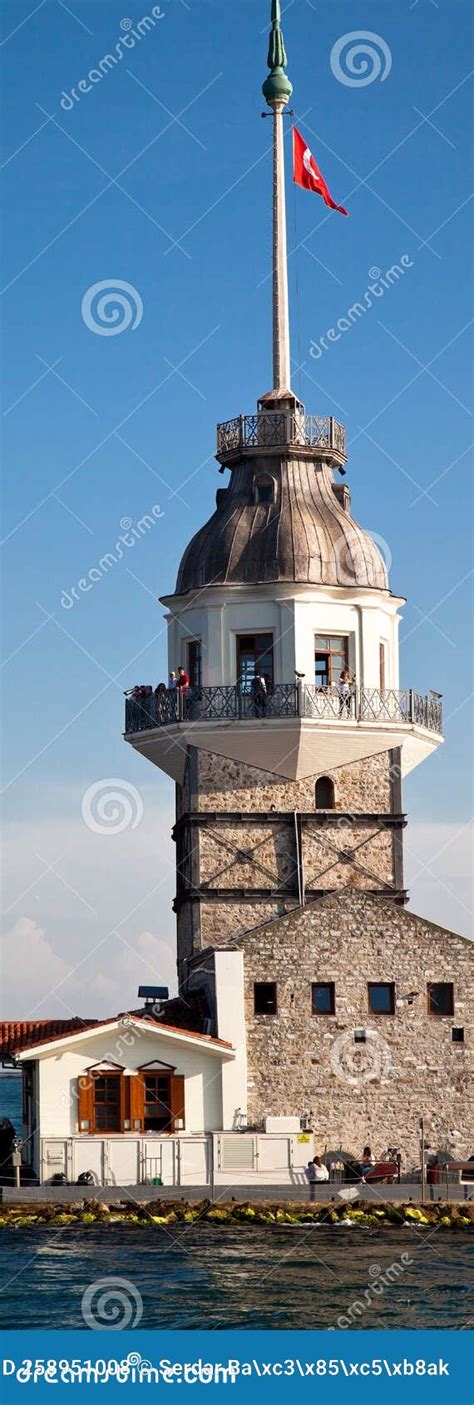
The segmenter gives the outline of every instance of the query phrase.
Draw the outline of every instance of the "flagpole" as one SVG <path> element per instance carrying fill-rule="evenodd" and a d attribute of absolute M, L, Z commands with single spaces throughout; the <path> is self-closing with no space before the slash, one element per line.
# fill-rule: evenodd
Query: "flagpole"
<path fill-rule="evenodd" d="M 274 102 L 273 135 L 273 389 L 281 391 L 290 390 L 290 361 L 289 310 L 285 178 L 283 124 L 283 102 Z"/>
<path fill-rule="evenodd" d="M 283 113 L 292 93 L 292 86 L 284 71 L 288 63 L 281 28 L 281 13 L 280 0 L 272 0 L 271 19 L 272 25 L 267 63 L 270 71 L 262 90 L 269 107 L 273 110 L 273 391 L 289 393 L 291 385 L 287 245 L 284 146 L 283 133 Z"/>

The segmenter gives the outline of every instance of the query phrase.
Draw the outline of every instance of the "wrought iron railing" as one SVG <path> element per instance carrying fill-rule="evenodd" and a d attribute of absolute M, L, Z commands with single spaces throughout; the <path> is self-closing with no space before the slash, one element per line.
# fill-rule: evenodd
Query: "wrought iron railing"
<path fill-rule="evenodd" d="M 442 708 L 439 696 L 431 693 L 424 697 L 411 690 L 385 690 L 354 688 L 346 692 L 337 687 L 323 688 L 301 684 L 274 684 L 265 694 L 257 687 L 237 685 L 221 685 L 160 692 L 138 688 L 126 700 L 125 735 L 183 722 L 223 722 L 254 719 L 265 720 L 296 717 L 312 720 L 335 720 L 345 722 L 382 722 L 418 725 L 438 734 L 442 733 Z"/>
<path fill-rule="evenodd" d="M 264 411 L 250 415 L 242 415 L 217 425 L 217 454 L 222 457 L 241 448 L 274 448 L 286 446 L 315 447 L 334 451 L 341 459 L 346 459 L 346 430 L 334 417 L 320 417 L 295 410 L 288 412 Z"/>

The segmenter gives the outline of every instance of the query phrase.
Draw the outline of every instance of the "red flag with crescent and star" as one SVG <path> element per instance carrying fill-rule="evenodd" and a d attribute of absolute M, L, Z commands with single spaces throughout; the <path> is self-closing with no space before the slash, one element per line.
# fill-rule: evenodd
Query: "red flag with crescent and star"
<path fill-rule="evenodd" d="M 294 182 L 303 188 L 321 195 L 326 205 L 344 215 L 348 215 L 347 210 L 335 203 L 330 194 L 328 187 L 311 151 L 303 137 L 296 127 L 293 127 L 293 176 Z"/>

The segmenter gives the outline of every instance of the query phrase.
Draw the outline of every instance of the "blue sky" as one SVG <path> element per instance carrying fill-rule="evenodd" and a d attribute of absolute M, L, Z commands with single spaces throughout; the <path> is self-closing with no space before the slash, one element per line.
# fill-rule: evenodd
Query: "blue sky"
<path fill-rule="evenodd" d="M 40 990 L 43 1014 L 85 1007 L 85 1001 L 124 1000 L 141 952 L 140 979 L 172 974 L 172 786 L 122 743 L 122 688 L 165 675 L 165 638 L 158 596 L 172 589 L 182 548 L 212 509 L 218 480 L 214 453 L 216 421 L 252 408 L 270 383 L 270 124 L 261 120 L 269 0 L 162 0 L 163 17 L 69 110 L 67 95 L 153 6 L 133 0 L 14 1 L 3 5 L 5 238 L 4 257 L 4 613 L 7 854 L 11 855 L 7 926 L 20 942 L 26 967 L 57 972 L 59 995 Z M 337 202 L 348 206 L 349 220 L 328 212 L 318 198 L 288 186 L 291 303 L 295 385 L 312 413 L 335 413 L 348 427 L 354 515 L 388 545 L 393 590 L 408 597 L 402 629 L 402 684 L 444 693 L 447 743 L 405 785 L 405 805 L 413 824 L 408 844 L 413 907 L 466 931 L 468 894 L 465 841 L 471 801 L 469 698 L 472 689 L 470 412 L 470 192 L 469 145 L 472 57 L 470 7 L 461 0 L 335 3 L 292 0 L 283 19 L 297 117 Z M 138 787 L 145 808 L 141 822 L 122 836 L 91 836 L 81 818 L 82 794 L 104 776 Z M 80 312 L 85 293 L 97 283 L 130 283 L 144 314 L 118 336 L 95 335 Z M 317 360 L 309 350 L 369 288 L 373 271 L 398 263 L 404 254 L 412 265 L 354 327 Z M 156 505 L 164 514 L 109 573 L 67 610 L 61 600 L 117 542 L 123 521 L 135 522 Z M 367 32 L 380 55 L 381 73 L 369 83 L 348 85 L 330 57 L 339 37 Z M 13 965 L 7 1014 L 33 1002 Z M 118 941 L 123 969 L 114 984 Z"/>

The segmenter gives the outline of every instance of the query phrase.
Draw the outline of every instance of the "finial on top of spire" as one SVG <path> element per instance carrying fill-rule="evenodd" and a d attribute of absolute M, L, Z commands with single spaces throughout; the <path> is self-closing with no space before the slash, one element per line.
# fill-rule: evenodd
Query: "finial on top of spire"
<path fill-rule="evenodd" d="M 272 30 L 271 30 L 267 63 L 270 70 L 270 74 L 264 83 L 262 89 L 265 99 L 270 106 L 277 101 L 286 104 L 291 96 L 293 90 L 290 82 L 284 71 L 287 65 L 287 58 L 281 24 L 281 11 L 280 0 L 272 0 L 271 17 Z"/>

